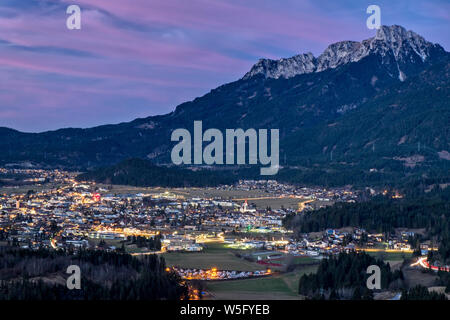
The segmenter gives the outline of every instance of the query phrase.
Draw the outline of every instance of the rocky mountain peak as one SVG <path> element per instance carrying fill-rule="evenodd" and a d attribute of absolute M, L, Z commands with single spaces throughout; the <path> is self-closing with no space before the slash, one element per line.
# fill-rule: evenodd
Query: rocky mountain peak
<path fill-rule="evenodd" d="M 256 75 L 260 74 L 264 74 L 268 78 L 273 78 L 277 79 L 281 77 L 290 78 L 300 74 L 314 72 L 316 68 L 316 60 L 312 53 L 306 53 L 297 55 L 290 58 L 283 58 L 279 60 L 264 59 L 260 59 L 244 77 L 244 79 L 250 78 Z"/>
<path fill-rule="evenodd" d="M 395 55 L 396 59 L 401 58 L 415 52 L 421 59 L 423 61 L 430 57 L 431 53 L 430 51 L 436 48 L 440 48 L 443 50 L 439 45 L 428 42 L 424 38 L 412 31 L 408 31 L 402 27 L 397 25 L 394 25 L 389 27 L 383 26 L 378 29 L 375 37 L 362 42 L 365 43 L 369 42 L 369 49 L 379 52 L 391 51 Z"/>
<path fill-rule="evenodd" d="M 342 64 L 343 64 L 359 60 L 362 56 L 358 52 L 361 47 L 361 43 L 354 41 L 342 41 L 330 45 L 318 58 L 318 62 L 317 67 L 315 71 L 318 72 L 325 70 L 329 68 L 334 68 Z"/>
<path fill-rule="evenodd" d="M 383 64 L 397 63 L 398 74 L 399 79 L 403 81 L 406 76 L 404 71 L 400 70 L 400 64 L 404 70 L 406 64 L 412 64 L 423 63 L 433 55 L 445 54 L 444 49 L 440 46 L 427 41 L 421 36 L 398 25 L 391 26 L 381 26 L 374 37 L 359 42 L 355 41 L 342 41 L 329 45 L 325 51 L 316 59 L 311 53 L 302 54 L 289 58 L 284 58 L 279 60 L 261 59 L 252 68 L 242 79 L 248 79 L 261 74 L 266 78 L 290 78 L 301 74 L 324 71 L 330 68 L 335 68 L 344 64 L 358 61 L 367 56 L 373 54 L 377 54 L 383 57 L 382 62 Z"/>

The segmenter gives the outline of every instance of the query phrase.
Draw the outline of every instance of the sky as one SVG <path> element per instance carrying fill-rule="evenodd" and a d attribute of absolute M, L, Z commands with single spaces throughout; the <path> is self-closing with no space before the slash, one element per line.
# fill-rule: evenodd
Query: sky
<path fill-rule="evenodd" d="M 99 0 L 0 0 L 0 125 L 27 132 L 39 132 L 69 127 L 85 127 L 129 121 L 138 118 L 172 112 L 177 105 L 203 95 L 220 85 L 240 79 L 261 58 L 277 59 L 311 51 L 316 57 L 331 43 L 346 40 L 360 41 L 373 36 L 376 31 L 366 28 L 366 8 L 372 4 L 380 5 L 382 25 L 398 24 L 421 35 L 431 42 L 440 44 L 450 52 L 450 2 L 446 0 L 402 0 L 390 1 L 338 0 Z M 66 27 L 67 7 L 75 4 L 81 8 L 81 30 L 70 30 Z"/>

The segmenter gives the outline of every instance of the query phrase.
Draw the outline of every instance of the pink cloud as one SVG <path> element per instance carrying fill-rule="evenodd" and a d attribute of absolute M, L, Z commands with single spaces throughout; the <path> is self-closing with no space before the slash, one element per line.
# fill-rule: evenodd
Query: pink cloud
<path fill-rule="evenodd" d="M 59 115 L 51 114 L 52 119 L 60 117 L 62 125 L 75 121 L 72 114 L 75 109 L 82 125 L 84 115 L 86 124 L 102 123 L 171 111 L 177 104 L 194 98 L 221 84 L 239 79 L 260 57 L 279 58 L 309 51 L 319 54 L 329 43 L 344 40 L 360 40 L 368 34 L 364 27 L 364 7 L 358 17 L 348 13 L 358 11 L 354 6 L 337 4 L 329 12 L 321 7 L 323 2 L 311 0 L 195 0 L 62 0 L 51 2 L 61 6 L 48 8 L 44 5 L 20 10 L 0 5 L 0 40 L 11 44 L 0 42 L 0 113 L 17 120 L 5 122 L 0 116 L 0 125 L 48 127 L 45 111 L 57 110 Z M 82 7 L 82 31 L 67 31 L 65 7 L 75 3 Z M 436 15 L 448 20 L 448 14 L 437 12 Z M 92 121 L 92 113 L 100 118 Z M 11 113 L 11 108 L 18 110 Z"/>
<path fill-rule="evenodd" d="M 127 21 L 133 21 L 147 25 L 156 24 L 175 27 L 202 30 L 208 30 L 217 32 L 234 30 L 240 34 L 255 35 L 267 34 L 292 37 L 325 43 L 335 41 L 337 35 L 345 29 L 349 31 L 353 28 L 349 22 L 326 18 L 323 13 L 319 11 L 307 1 L 298 2 L 299 8 L 290 13 L 281 3 L 277 6 L 265 7 L 264 2 L 259 0 L 255 1 L 193 0 L 188 1 L 182 0 L 134 0 L 133 5 L 121 0 L 100 0 L 93 2 L 89 0 L 78 0 L 79 5 L 89 8 L 97 8 L 108 12 Z M 63 0 L 68 4 L 71 0 Z"/>

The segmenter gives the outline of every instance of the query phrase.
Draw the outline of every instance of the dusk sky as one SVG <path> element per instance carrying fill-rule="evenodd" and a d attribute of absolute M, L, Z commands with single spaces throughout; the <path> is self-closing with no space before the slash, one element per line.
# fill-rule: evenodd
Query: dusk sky
<path fill-rule="evenodd" d="M 170 112 L 179 104 L 205 94 L 217 86 L 241 78 L 259 58 L 280 58 L 311 51 L 316 57 L 331 43 L 344 40 L 363 40 L 374 35 L 375 31 L 366 28 L 366 8 L 371 4 L 380 5 L 382 25 L 399 24 L 450 50 L 450 4 L 448 0 L 389 1 L 341 0 L 337 1 L 299 0 L 56 0 L 0 0 L 0 125 L 28 132 L 35 132 L 66 127 L 84 127 L 128 121 L 138 118 Z M 80 5 L 82 12 L 82 30 L 67 30 L 66 25 L 66 8 L 72 4 Z"/>

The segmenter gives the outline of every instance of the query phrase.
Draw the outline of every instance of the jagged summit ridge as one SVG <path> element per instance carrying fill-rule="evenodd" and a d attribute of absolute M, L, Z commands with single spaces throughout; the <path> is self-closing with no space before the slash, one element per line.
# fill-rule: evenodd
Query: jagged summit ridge
<path fill-rule="evenodd" d="M 244 76 L 244 78 L 249 78 L 257 74 L 265 74 L 267 78 L 278 78 L 282 77 L 289 78 L 293 77 L 299 74 L 315 72 L 316 66 L 315 58 L 311 52 L 306 54 L 300 54 L 293 57 L 287 59 L 283 58 L 279 60 L 264 59 L 260 59 L 258 63 L 254 65 L 251 71 Z"/>
<path fill-rule="evenodd" d="M 248 79 L 254 76 L 263 74 L 265 78 L 291 78 L 298 75 L 315 72 L 320 72 L 330 68 L 335 68 L 344 64 L 358 61 L 371 54 L 379 54 L 383 59 L 384 64 L 396 62 L 400 80 L 404 80 L 405 75 L 398 64 L 424 62 L 433 55 L 434 52 L 445 52 L 441 46 L 427 41 L 421 36 L 398 25 L 380 27 L 374 37 L 359 42 L 355 41 L 343 41 L 332 44 L 318 57 L 314 57 L 312 53 L 300 54 L 290 58 L 285 58 L 278 60 L 264 59 L 260 59 L 242 79 Z M 394 59 L 387 59 L 390 55 Z"/>

